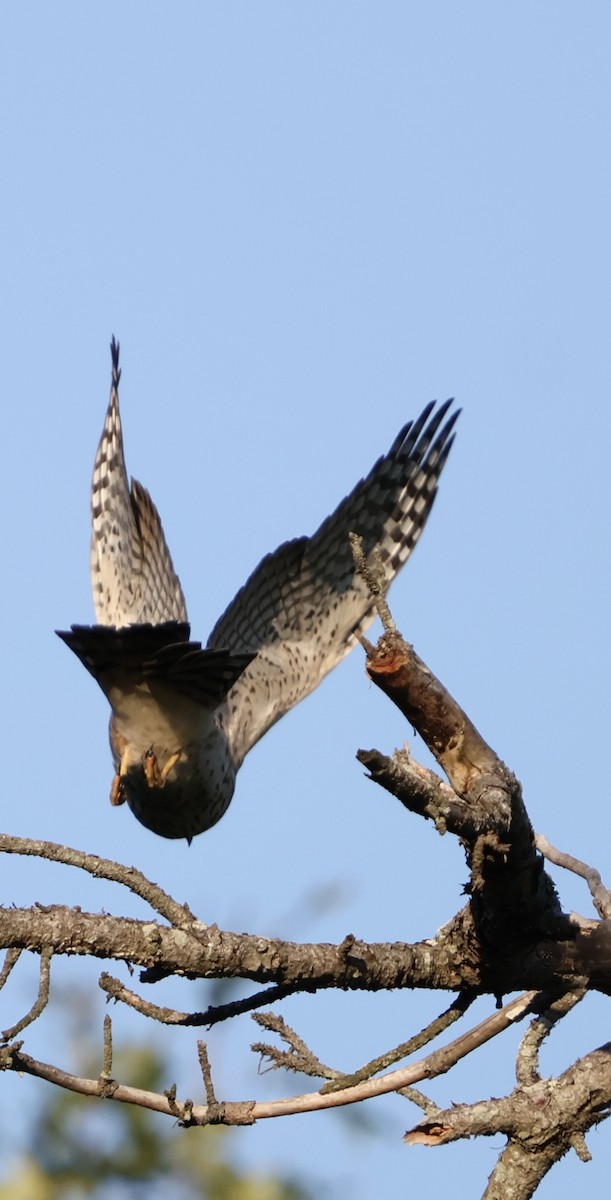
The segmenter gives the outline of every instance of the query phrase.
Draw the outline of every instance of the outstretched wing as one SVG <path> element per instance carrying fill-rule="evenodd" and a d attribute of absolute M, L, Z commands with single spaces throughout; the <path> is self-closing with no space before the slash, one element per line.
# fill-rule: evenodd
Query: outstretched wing
<path fill-rule="evenodd" d="M 390 582 L 406 562 L 424 527 L 435 498 L 438 481 L 453 441 L 452 431 L 460 411 L 443 422 L 452 401 L 437 407 L 430 403 L 416 421 L 403 427 L 389 450 L 310 539 L 305 537 L 283 544 L 276 552 L 265 557 L 218 621 L 207 642 L 210 647 L 226 647 L 232 651 L 256 651 L 256 656 L 230 692 L 225 726 L 237 767 L 251 747 L 281 716 L 312 691 L 354 645 L 356 633 L 363 633 L 374 617 L 373 603 L 364 583 L 356 573 L 347 534 L 353 531 L 362 537 L 367 558 L 378 548 Z"/>
<path fill-rule="evenodd" d="M 147 490 L 134 479 L 129 487 L 125 464 L 119 406 L 119 345 L 114 338 L 111 343 L 112 377 L 110 397 L 103 430 L 96 455 L 92 485 L 92 509 L 91 578 L 96 618 L 100 624 L 118 626 L 141 623 L 156 624 L 171 620 L 183 622 L 187 621 L 187 611 L 180 583 L 173 566 L 158 512 Z"/>

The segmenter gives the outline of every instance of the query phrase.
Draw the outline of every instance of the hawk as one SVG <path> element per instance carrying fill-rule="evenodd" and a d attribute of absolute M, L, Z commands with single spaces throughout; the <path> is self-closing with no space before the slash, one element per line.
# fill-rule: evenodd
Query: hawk
<path fill-rule="evenodd" d="M 218 620 L 205 646 L 191 639 L 185 601 L 156 508 L 146 488 L 126 474 L 119 406 L 119 344 L 112 338 L 112 389 L 93 471 L 91 576 L 97 624 L 58 632 L 102 688 L 111 706 L 110 741 L 115 770 L 110 801 L 127 804 L 141 823 L 162 837 L 190 839 L 217 823 L 231 802 L 238 770 L 246 754 L 276 721 L 308 694 L 345 656 L 374 618 L 373 600 L 355 568 L 347 533 L 361 534 L 368 559 L 378 551 L 390 581 L 404 565 L 423 529 L 434 501 L 439 478 L 452 444 L 457 411 L 447 416 L 451 402 L 428 404 L 416 421 L 405 424 L 388 451 L 312 536 L 288 541 L 264 558 Z"/>

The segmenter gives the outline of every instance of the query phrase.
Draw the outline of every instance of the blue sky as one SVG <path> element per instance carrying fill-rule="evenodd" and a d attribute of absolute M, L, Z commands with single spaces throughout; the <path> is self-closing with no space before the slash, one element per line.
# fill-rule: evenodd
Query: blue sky
<path fill-rule="evenodd" d="M 5 828 L 135 863 L 209 922 L 306 940 L 339 940 L 349 931 L 371 940 L 411 940 L 431 934 L 459 908 L 466 872 L 460 851 L 367 782 L 353 756 L 360 745 L 390 751 L 412 733 L 366 680 L 358 651 L 251 753 L 226 818 L 190 848 L 160 841 L 106 801 L 111 777 L 104 698 L 52 630 L 93 619 L 88 576 L 89 481 L 108 394 L 111 333 L 122 342 L 122 402 L 128 469 L 149 487 L 161 511 L 196 635 L 202 639 L 260 557 L 288 537 L 312 531 L 427 400 L 455 394 L 464 411 L 431 523 L 390 599 L 399 625 L 522 781 L 533 823 L 558 845 L 608 871 L 609 557 L 609 46 L 611 14 L 606 4 L 362 3 L 109 3 L 5 5 L 0 16 L 2 127 L 2 344 L 5 452 L 1 479 L 4 547 Z M 457 1197 L 479 1195 L 501 1145 L 464 1145 L 437 1152 L 402 1147 L 400 1134 L 419 1117 L 403 1100 L 388 1097 L 370 1108 L 379 1134 L 354 1140 L 338 1114 L 267 1123 L 241 1134 L 236 1153 L 253 1166 L 310 1169 L 333 1197 L 439 1192 L 451 1180 Z M 288 1001 L 281 1010 L 325 1060 L 349 1070 L 417 1030 L 446 1005 L 447 996 L 337 996 Z M 145 915 L 115 889 L 41 863 L 10 861 L 3 866 L 5 900 L 73 903 Z M 232 1099 L 288 1093 L 295 1081 L 256 1075 L 246 1047 L 259 1034 L 248 1018 L 209 1037 L 219 1094 Z M 442 1104 L 511 1089 L 513 1044 L 507 1035 L 430 1090 Z M 556 1071 L 607 1037 L 608 1003 L 592 998 L 554 1036 L 543 1065 Z M 570 1158 L 542 1185 L 539 1196 L 568 1197 L 586 1178 L 592 1195 L 602 1195 L 608 1174 L 608 1131 L 591 1138 L 595 1161 L 586 1168 Z M 29 1004 L 31 977 L 2 994 L 2 1025 Z M 180 1038 L 178 1091 L 195 1087 L 194 1038 Z M 20 1100 L 37 1092 L 26 1080 L 3 1081 L 6 1121 Z M 590 914 L 585 887 L 560 876 L 564 906 Z M 49 1058 L 49 1017 L 27 1036 L 26 1050 Z M 207 998 L 168 984 L 163 1002 L 200 1006 Z M 146 1033 L 136 1017 L 119 1025 L 126 1035 Z M 96 979 L 84 966 L 66 977 Z"/>

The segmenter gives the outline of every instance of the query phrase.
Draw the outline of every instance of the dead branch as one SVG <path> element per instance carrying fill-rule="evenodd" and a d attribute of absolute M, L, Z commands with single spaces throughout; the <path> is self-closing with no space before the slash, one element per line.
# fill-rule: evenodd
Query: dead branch
<path fill-rule="evenodd" d="M 298 991 L 306 991 L 310 989 L 292 986 L 272 986 L 243 999 L 218 1006 L 211 1006 L 203 1012 L 186 1012 L 157 1005 L 141 997 L 108 973 L 103 972 L 99 980 L 99 986 L 106 993 L 108 998 L 125 1004 L 141 1014 L 163 1024 L 187 1027 L 212 1026 L 230 1018 L 250 1012 L 264 1004 L 277 1002 Z"/>
<path fill-rule="evenodd" d="M 302 985 L 275 985 L 257 992 L 247 997 L 216 1006 L 210 1006 L 203 1015 L 206 1019 L 205 1023 L 210 1027 L 221 1022 L 239 1015 L 253 1012 L 264 1004 L 275 1003 L 297 993 L 314 993 L 318 990 L 315 984 L 310 987 Z"/>
<path fill-rule="evenodd" d="M 263 984 L 272 984 L 300 991 L 339 987 L 351 990 L 373 990 L 411 987 L 442 988 L 454 991 L 481 985 L 481 977 L 469 954 L 464 969 L 457 959 L 456 944 L 467 946 L 470 926 L 457 919 L 451 931 L 447 926 L 437 938 L 415 943 L 364 943 L 351 936 L 338 946 L 327 944 L 302 944 L 255 935 L 238 935 L 209 925 L 199 938 L 185 938 L 183 932 L 157 923 L 84 912 L 57 905 L 46 908 L 37 905 L 28 909 L 0 909 L 0 946 L 40 952 L 47 946 L 55 953 L 120 960 L 192 978 L 249 978 Z"/>
<path fill-rule="evenodd" d="M 26 1015 L 0 1034 L 0 1042 L 7 1042 L 13 1040 L 19 1032 L 21 1032 L 38 1018 L 46 1006 L 49 1000 L 50 970 L 52 951 L 47 947 L 43 947 L 40 953 L 39 986 L 37 998 Z"/>
<path fill-rule="evenodd" d="M 349 532 L 348 536 L 353 558 L 357 571 L 361 576 L 375 602 L 375 606 L 383 626 L 385 633 L 398 633 L 397 627 L 386 600 L 387 591 L 389 586 L 384 566 L 377 547 L 373 552 L 372 558 L 368 562 L 364 550 L 364 539 L 357 533 Z M 365 641 L 361 639 L 362 644 L 366 645 Z"/>
<path fill-rule="evenodd" d="M 0 972 L 0 990 L 4 987 L 13 969 L 17 963 L 22 953 L 20 949 L 11 948 L 7 951 L 2 969 Z"/>
<path fill-rule="evenodd" d="M 603 884 L 600 874 L 597 870 L 573 856 L 554 847 L 544 835 L 538 833 L 535 837 L 537 848 L 542 855 L 550 862 L 567 870 L 583 878 L 587 883 L 597 911 L 602 919 L 611 919 L 611 893 Z"/>
<path fill-rule="evenodd" d="M 358 757 L 369 769 L 371 778 L 399 797 L 405 806 L 433 820 L 440 831 L 457 834 L 465 847 L 470 876 L 470 905 L 481 958 L 486 964 L 486 986 L 495 986 L 488 971 L 497 976 L 499 995 L 517 986 L 551 986 L 551 977 L 544 983 L 539 968 L 543 962 L 555 964 L 560 993 L 601 977 L 601 946 L 579 942 L 575 923 L 561 909 L 553 883 L 543 868 L 517 780 L 488 745 L 449 692 L 397 632 L 384 633 L 377 646 L 369 650 L 366 666 L 370 678 L 388 695 L 420 733 L 450 779 L 451 788 L 414 762 L 406 751 L 397 752 L 391 759 L 375 751 L 360 751 Z M 507 964 L 512 963 L 513 984 L 508 986 Z"/>
<path fill-rule="evenodd" d="M 583 1155 L 583 1134 L 607 1118 L 611 1109 L 611 1044 L 606 1044 L 577 1062 L 556 1079 L 538 1080 L 532 1084 L 522 1085 L 503 1099 L 490 1099 L 470 1105 L 455 1105 L 436 1114 L 432 1121 L 424 1121 L 404 1136 L 407 1143 L 435 1146 L 475 1136 L 495 1136 L 502 1132 L 510 1141 L 491 1176 L 485 1196 L 488 1200 L 499 1200 L 508 1195 L 517 1195 L 523 1200 L 532 1195 L 540 1181 L 556 1162 L 571 1148 L 578 1146 Z"/>
<path fill-rule="evenodd" d="M 112 1023 L 109 1016 L 105 1014 L 103 1026 L 103 1065 L 101 1074 L 101 1078 L 108 1083 L 112 1078 L 112 1066 L 113 1058 L 112 1035 Z"/>
<path fill-rule="evenodd" d="M 513 1001 L 461 1037 L 417 1063 L 337 1092 L 322 1094 L 318 1092 L 261 1102 L 223 1102 L 221 1119 L 217 1111 L 211 1112 L 208 1105 L 195 1105 L 191 1100 L 177 1101 L 174 1087 L 162 1095 L 112 1082 L 112 1088 L 105 1079 L 88 1079 L 74 1076 L 53 1065 L 36 1060 L 22 1051 L 22 1043 L 14 1043 L 0 1050 L 0 1069 L 21 1072 L 40 1078 L 77 1093 L 123 1103 L 133 1104 L 172 1116 L 189 1125 L 204 1125 L 221 1120 L 223 1124 L 250 1124 L 259 1119 L 267 1119 L 348 1105 L 401 1089 L 446 1072 L 461 1059 L 524 1017 L 531 1009 L 537 998 L 537 993 L 529 993 Z"/>
<path fill-rule="evenodd" d="M 525 1086 L 539 1081 L 541 1077 L 539 1070 L 539 1054 L 543 1043 L 557 1023 L 583 999 L 586 993 L 582 990 L 558 997 L 532 1021 L 523 1038 L 518 1051 L 516 1062 L 516 1080 L 519 1085 Z"/>
<path fill-rule="evenodd" d="M 207 928 L 197 921 L 186 905 L 181 905 L 137 869 L 96 855 L 88 854 L 73 848 L 47 841 L 19 837 L 0 833 L 0 853 L 14 854 L 37 857 L 71 866 L 84 871 L 95 877 L 120 884 L 149 904 L 151 908 L 175 927 L 195 932 Z"/>
<path fill-rule="evenodd" d="M 531 1195 L 540 1179 L 569 1147 L 586 1161 L 585 1133 L 611 1112 L 611 1043 L 587 1056 L 557 1079 L 540 1078 L 539 1048 L 553 1026 L 593 988 L 611 995 L 611 898 L 596 870 L 556 850 L 532 829 L 518 782 L 447 690 L 398 633 L 387 603 L 382 563 L 365 560 L 357 537 L 352 538 L 354 557 L 384 623 L 385 632 L 376 648 L 364 639 L 369 677 L 390 697 L 425 740 L 449 782 L 414 761 L 406 749 L 388 757 L 375 750 L 357 754 L 373 780 L 398 798 L 406 809 L 434 822 L 437 830 L 460 838 L 469 868 L 468 903 L 434 937 L 418 943 L 367 944 L 349 933 L 339 945 L 306 944 L 224 931 L 204 923 L 136 869 L 52 843 L 0 835 L 0 851 L 54 860 L 123 886 L 149 904 L 158 919 L 137 921 L 56 906 L 0 910 L 0 944 L 7 952 L 0 978 L 2 988 L 24 948 L 41 956 L 38 996 L 27 1015 L 4 1033 L 0 1070 L 25 1072 L 79 1093 L 159 1111 L 187 1125 L 237 1124 L 352 1104 L 393 1091 L 402 1094 L 423 1108 L 427 1118 L 406 1135 L 406 1140 L 435 1146 L 463 1138 L 504 1134 L 509 1141 L 490 1179 L 487 1198 Z M 295 993 L 330 988 L 369 990 L 422 987 L 460 992 L 454 1003 L 422 1031 L 349 1074 L 326 1065 L 276 1013 L 254 1013 L 258 1024 L 281 1037 L 284 1048 L 258 1041 L 252 1048 L 274 1066 L 328 1081 L 316 1092 L 266 1101 L 217 1101 L 206 1044 L 197 1042 L 206 1104 L 178 1097 L 175 1083 L 159 1094 L 124 1085 L 112 1077 L 112 1027 L 108 1015 L 104 1022 L 103 1064 L 98 1080 L 81 1078 L 26 1055 L 13 1037 L 39 1016 L 48 1001 L 50 964 L 52 955 L 74 954 L 139 964 L 142 983 L 151 984 L 172 974 L 195 979 L 241 978 L 263 985 L 253 996 L 203 1011 L 185 1012 L 151 1003 L 105 971 L 99 981 L 107 996 L 162 1024 L 196 1027 L 216 1022 Z M 503 1098 L 441 1109 L 414 1088 L 420 1081 L 437 1077 L 529 1013 L 534 1015 L 517 1054 L 515 1091 Z M 592 922 L 563 912 L 542 856 L 585 877 L 602 920 Z M 498 998 L 500 1011 L 414 1064 L 389 1071 L 393 1064 L 423 1048 L 465 1013 L 473 999 L 486 991 Z M 524 988 L 527 993 L 500 1009 L 500 996 Z"/>
<path fill-rule="evenodd" d="M 280 1015 L 272 1012 L 253 1013 L 253 1019 L 262 1027 L 277 1034 L 289 1047 L 288 1051 L 281 1050 L 271 1044 L 256 1042 L 251 1045 L 251 1050 L 270 1062 L 270 1069 L 284 1069 L 318 1078 L 335 1079 L 339 1077 L 340 1073 L 322 1062 L 295 1031 L 288 1025 Z M 322 1094 L 325 1089 L 320 1089 Z"/>
<path fill-rule="evenodd" d="M 320 1091 L 324 1092 L 354 1085 L 372 1076 L 418 1051 L 435 1039 L 444 1031 L 463 1016 L 475 999 L 475 992 L 464 992 L 455 1000 L 451 1006 L 410 1039 L 366 1064 L 353 1073 L 339 1076 L 330 1084 L 325 1085 Z"/>

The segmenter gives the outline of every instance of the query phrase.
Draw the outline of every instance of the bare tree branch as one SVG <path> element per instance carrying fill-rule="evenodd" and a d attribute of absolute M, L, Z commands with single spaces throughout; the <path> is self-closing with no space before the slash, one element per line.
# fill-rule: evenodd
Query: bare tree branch
<path fill-rule="evenodd" d="M 539 1049 L 552 1028 L 592 989 L 611 995 L 611 897 L 596 870 L 555 848 L 532 829 L 519 784 L 447 690 L 399 634 L 387 604 L 382 563 L 365 559 L 358 538 L 352 538 L 354 556 L 384 623 L 385 633 L 376 647 L 364 639 L 369 677 L 390 697 L 425 740 L 449 781 L 414 761 L 406 749 L 390 757 L 375 750 L 358 752 L 372 780 L 397 797 L 408 811 L 433 821 L 438 832 L 460 838 L 469 871 L 466 905 L 433 936 L 417 943 L 366 943 L 349 933 L 339 945 L 305 944 L 226 931 L 205 923 L 134 868 L 47 842 L 0 835 L 0 851 L 54 860 L 123 886 L 150 905 L 157 919 L 135 920 L 58 906 L 0 909 L 0 947 L 7 951 L 0 977 L 1 989 L 24 949 L 41 955 L 38 997 L 28 1013 L 3 1034 L 11 1044 L 0 1049 L 0 1069 L 27 1073 L 81 1094 L 132 1104 L 167 1114 L 184 1125 L 239 1124 L 351 1104 L 394 1091 L 420 1106 L 426 1118 L 406 1135 L 406 1141 L 435 1146 L 463 1138 L 504 1134 L 509 1140 L 491 1176 L 485 1196 L 525 1200 L 554 1163 L 571 1147 L 584 1162 L 589 1156 L 584 1134 L 611 1113 L 611 1044 L 594 1051 L 555 1080 L 540 1077 Z M 179 1098 L 174 1082 L 162 1094 L 144 1091 L 112 1078 L 112 1023 L 105 1017 L 103 1063 L 98 1079 L 82 1078 L 28 1056 L 12 1038 L 40 1015 L 48 1001 L 51 956 L 71 954 L 140 965 L 141 983 L 150 986 L 171 975 L 194 979 L 251 979 L 261 988 L 245 998 L 201 1011 L 183 1011 L 148 1001 L 106 971 L 99 981 L 107 996 L 162 1024 L 194 1027 L 213 1024 L 299 992 L 429 988 L 459 993 L 457 999 L 425 1029 L 349 1074 L 323 1063 L 295 1030 L 276 1013 L 254 1013 L 257 1024 L 280 1037 L 283 1047 L 257 1041 L 251 1048 L 275 1067 L 326 1081 L 319 1091 L 265 1101 L 218 1101 L 205 1042 L 197 1044 L 206 1103 Z M 516 1089 L 507 1097 L 441 1109 L 414 1086 L 442 1074 L 529 1013 L 534 1015 L 516 1056 Z M 601 920 L 590 920 L 563 911 L 542 856 L 586 878 Z M 390 1071 L 395 1063 L 427 1046 L 465 1013 L 474 998 L 486 993 L 496 996 L 498 1012 L 417 1062 Z M 502 1007 L 502 996 L 519 990 L 526 993 Z"/>
<path fill-rule="evenodd" d="M 469 936 L 469 926 L 462 916 L 436 938 L 416 943 L 365 943 L 350 935 L 337 947 L 330 944 L 302 944 L 255 935 L 239 935 L 210 926 L 196 940 L 177 930 L 152 922 L 84 912 L 57 905 L 46 908 L 0 909 L 0 945 L 40 952 L 47 946 L 56 953 L 120 960 L 194 978 L 245 978 L 302 991 L 337 987 L 352 990 L 375 990 L 404 987 L 434 987 L 454 991 L 482 985 L 476 965 L 468 959 L 464 971 L 457 960 L 456 938 L 461 945 Z"/>
<path fill-rule="evenodd" d="M 0 853 L 39 857 L 83 870 L 95 877 L 118 883 L 144 900 L 160 915 L 175 927 L 185 929 L 189 932 L 196 932 L 207 927 L 200 925 L 187 906 L 179 904 L 156 884 L 146 878 L 142 872 L 132 867 L 53 842 L 24 838 L 0 833 Z"/>
<path fill-rule="evenodd" d="M 4 987 L 14 967 L 20 958 L 22 951 L 21 949 L 11 948 L 7 951 L 2 969 L 0 972 L 0 990 Z"/>
<path fill-rule="evenodd" d="M 557 998 L 544 1008 L 532 1022 L 523 1037 L 516 1060 L 516 1080 L 519 1085 L 526 1086 L 540 1080 L 539 1065 L 539 1055 L 542 1044 L 556 1024 L 581 1001 L 586 993 L 582 990 L 577 992 L 567 993 Z"/>
<path fill-rule="evenodd" d="M 597 911 L 600 917 L 607 920 L 611 918 L 611 892 L 603 885 L 601 877 L 597 870 L 571 855 L 555 848 L 543 834 L 538 833 L 535 837 L 537 847 L 541 854 L 550 862 L 574 873 L 583 878 L 587 883 Z"/>
<path fill-rule="evenodd" d="M 0 1034 L 0 1042 L 10 1042 L 14 1037 L 37 1019 L 45 1008 L 49 1000 L 50 970 L 52 951 L 47 947 L 43 947 L 40 953 L 39 986 L 37 998 L 27 1014 L 13 1025 Z"/>
<path fill-rule="evenodd" d="M 269 1060 L 271 1070 L 280 1068 L 318 1078 L 335 1079 L 340 1076 L 340 1072 L 324 1064 L 320 1060 L 297 1033 L 289 1026 L 279 1014 L 265 1012 L 253 1014 L 253 1018 L 260 1026 L 278 1034 L 289 1047 L 288 1051 L 278 1049 L 271 1044 L 256 1042 L 251 1045 L 252 1051 Z"/>
<path fill-rule="evenodd" d="M 212 1026 L 230 1018 L 250 1012 L 264 1004 L 277 1002 L 298 991 L 306 991 L 310 989 L 293 986 L 274 986 L 258 992 L 248 997 L 219 1006 L 211 1006 L 203 1012 L 188 1012 L 159 1006 L 139 996 L 110 974 L 103 972 L 99 980 L 99 985 L 109 998 L 123 1003 L 145 1016 L 164 1024 L 188 1027 Z"/>
<path fill-rule="evenodd" d="M 400 1061 L 421 1049 L 432 1041 L 463 1016 L 475 999 L 475 993 L 463 992 L 444 1013 L 437 1017 L 422 1030 L 407 1041 L 366 1064 L 353 1073 L 339 1076 L 330 1084 L 323 1086 L 322 1092 L 353 1086 L 387 1068 L 395 1062 Z"/>
<path fill-rule="evenodd" d="M 389 583 L 378 549 L 374 551 L 373 562 L 368 562 L 364 550 L 364 539 L 357 533 L 349 532 L 348 536 L 354 562 L 358 572 L 364 580 L 375 603 L 375 607 L 383 626 L 385 633 L 398 633 L 397 627 L 386 600 Z M 362 645 L 367 646 L 366 642 L 361 638 Z"/>
<path fill-rule="evenodd" d="M 611 1110 L 611 1044 L 606 1044 L 579 1061 L 556 1079 L 541 1080 L 518 1088 L 508 1097 L 483 1101 L 470 1105 L 453 1105 L 451 1109 L 437 1112 L 432 1121 L 423 1122 L 405 1136 L 408 1143 L 435 1146 L 474 1136 L 495 1136 L 503 1132 L 510 1140 L 501 1155 L 484 1194 L 487 1200 L 500 1200 L 509 1195 L 519 1200 L 525 1200 L 533 1194 L 538 1184 L 556 1162 L 571 1148 L 579 1147 L 580 1157 L 584 1152 L 583 1134 L 607 1118 Z"/>
<path fill-rule="evenodd" d="M 270 1101 L 254 1102 L 223 1102 L 222 1124 L 237 1124 L 347 1105 L 394 1091 L 446 1072 L 458 1061 L 525 1016 L 536 1000 L 536 993 L 529 993 L 512 1002 L 461 1037 L 417 1063 L 337 1092 L 323 1094 L 318 1092 Z M 186 1124 L 204 1125 L 219 1121 L 218 1113 L 211 1114 L 207 1106 L 194 1105 L 192 1101 L 176 1101 L 173 1088 L 164 1095 L 122 1085 L 113 1086 L 112 1095 L 100 1080 L 85 1079 L 71 1075 L 52 1065 L 35 1060 L 22 1052 L 20 1042 L 0 1050 L 0 1069 L 16 1071 L 39 1077 L 75 1092 L 139 1106 L 177 1117 Z"/>

